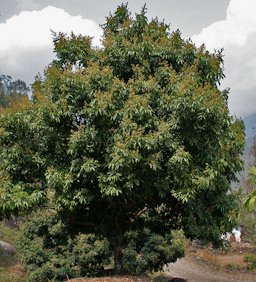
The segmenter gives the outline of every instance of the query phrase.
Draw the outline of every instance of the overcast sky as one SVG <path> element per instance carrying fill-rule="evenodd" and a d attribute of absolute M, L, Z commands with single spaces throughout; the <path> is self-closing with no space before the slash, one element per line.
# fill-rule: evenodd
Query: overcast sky
<path fill-rule="evenodd" d="M 180 29 L 184 37 L 190 37 L 198 45 L 205 43 L 209 50 L 224 48 L 225 60 L 225 70 L 226 78 L 220 88 L 231 87 L 229 105 L 231 113 L 244 117 L 255 112 L 256 106 L 256 0 L 147 0 L 132 0 L 128 1 L 106 0 L 43 0 L 0 0 L 0 36 L 1 40 L 0 49 L 0 74 L 9 74 L 16 78 L 20 78 L 31 84 L 35 76 L 38 72 L 42 73 L 45 66 L 50 63 L 53 57 L 52 48 L 52 36 L 50 30 L 66 32 L 72 31 L 87 35 L 94 36 L 94 44 L 98 46 L 102 32 L 99 24 L 103 24 L 107 15 L 123 2 L 127 2 L 131 12 L 139 12 L 145 2 L 147 6 L 149 19 L 156 16 L 169 24 L 172 30 Z"/>

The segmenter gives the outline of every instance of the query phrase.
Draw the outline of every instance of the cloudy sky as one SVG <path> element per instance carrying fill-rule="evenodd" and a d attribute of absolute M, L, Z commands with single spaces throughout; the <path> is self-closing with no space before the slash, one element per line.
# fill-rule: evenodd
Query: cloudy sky
<path fill-rule="evenodd" d="M 43 0 L 0 0 L 0 74 L 9 74 L 16 78 L 20 78 L 31 84 L 35 76 L 38 72 L 42 73 L 45 66 L 50 63 L 53 57 L 52 48 L 53 48 L 51 31 L 73 32 L 93 36 L 95 45 L 99 44 L 102 32 L 99 25 L 104 23 L 107 15 L 123 2 L 127 2 L 132 13 L 139 11 L 146 2 L 149 18 L 157 16 L 169 23 L 172 30 L 180 29 L 184 37 L 190 37 L 198 45 L 205 43 L 209 50 L 224 48 L 225 60 L 225 69 L 226 79 L 222 82 L 221 88 L 231 87 L 229 103 L 231 113 L 244 117 L 256 112 L 256 0 L 144 0 L 132 0 L 128 1 L 108 0 Z"/>

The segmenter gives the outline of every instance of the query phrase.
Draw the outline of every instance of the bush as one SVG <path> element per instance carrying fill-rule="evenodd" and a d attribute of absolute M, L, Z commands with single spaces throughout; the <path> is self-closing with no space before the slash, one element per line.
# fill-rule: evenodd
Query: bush
<path fill-rule="evenodd" d="M 76 237 L 73 243 L 73 247 L 71 260 L 75 262 L 75 263 L 80 269 L 80 276 L 86 276 L 90 277 L 92 276 L 96 276 L 100 274 L 104 271 L 104 265 L 110 263 L 110 257 L 112 253 L 109 248 L 109 244 L 107 240 L 98 237 L 93 234 L 81 234 Z"/>
<path fill-rule="evenodd" d="M 60 220 L 56 214 L 47 212 L 43 214 L 36 214 L 23 226 L 23 235 L 19 243 L 22 254 L 22 259 L 29 274 L 28 281 L 35 281 L 42 282 L 51 280 L 58 281 L 63 281 L 69 278 L 73 278 L 83 276 L 96 276 L 102 274 L 105 264 L 109 263 L 110 253 L 109 245 L 106 239 L 100 238 L 93 234 L 79 234 L 72 238 L 69 233 L 64 223 Z"/>
<path fill-rule="evenodd" d="M 185 238 L 183 231 L 180 230 L 176 231 L 172 231 L 169 235 L 163 236 L 152 232 L 148 229 L 144 229 L 143 231 L 139 232 L 130 232 L 126 234 L 126 239 L 127 244 L 124 250 L 123 259 L 123 271 L 133 274 L 141 274 L 147 271 L 153 272 L 161 270 L 166 263 L 175 262 L 179 258 L 184 256 L 184 252 Z"/>

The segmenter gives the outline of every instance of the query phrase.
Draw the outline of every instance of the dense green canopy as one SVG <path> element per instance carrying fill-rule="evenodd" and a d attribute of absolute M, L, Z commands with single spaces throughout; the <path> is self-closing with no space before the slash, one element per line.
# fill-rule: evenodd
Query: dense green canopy
<path fill-rule="evenodd" d="M 1 115 L 0 126 L 1 165 L 0 212 L 2 216 L 12 214 L 41 205 L 53 207 L 67 223 L 71 232 L 92 232 L 103 235 L 114 247 L 117 261 L 121 256 L 120 252 L 125 232 L 144 227 L 159 233 L 169 230 L 183 228 L 187 236 L 216 241 L 229 224 L 229 218 L 235 207 L 234 197 L 229 193 L 230 183 L 236 179 L 236 174 L 242 167 L 241 156 L 244 140 L 242 123 L 229 115 L 227 104 L 227 91 L 219 91 L 219 82 L 224 77 L 222 52 L 209 53 L 204 46 L 198 48 L 189 40 L 182 39 L 179 31 L 171 32 L 166 24 L 155 19 L 148 21 L 144 8 L 133 19 L 126 6 L 122 5 L 106 20 L 101 48 L 91 48 L 91 38 L 73 34 L 69 37 L 61 33 L 54 35 L 54 50 L 57 58 L 47 67 L 43 78 L 38 77 L 33 86 L 33 100 L 30 105 L 15 112 L 7 111 Z"/>

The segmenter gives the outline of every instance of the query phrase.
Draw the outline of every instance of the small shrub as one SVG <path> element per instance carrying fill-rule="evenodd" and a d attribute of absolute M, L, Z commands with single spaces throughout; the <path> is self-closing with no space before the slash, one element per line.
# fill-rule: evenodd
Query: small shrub
<path fill-rule="evenodd" d="M 104 266 L 110 262 L 110 257 L 112 253 L 110 252 L 109 245 L 108 241 L 97 237 L 93 234 L 80 234 L 74 239 L 73 243 L 71 260 L 79 267 L 79 271 L 81 276 L 86 276 L 88 277 L 97 276 L 103 273 L 104 269 Z"/>
<path fill-rule="evenodd" d="M 183 232 L 180 230 L 176 231 L 172 231 L 169 235 L 163 236 L 158 234 L 152 233 L 149 229 L 145 229 L 140 232 L 130 232 L 126 234 L 126 239 L 127 244 L 124 250 L 123 257 L 123 271 L 133 274 L 141 274 L 147 271 L 153 272 L 161 270 L 166 263 L 173 262 L 184 255 L 185 238 Z"/>

